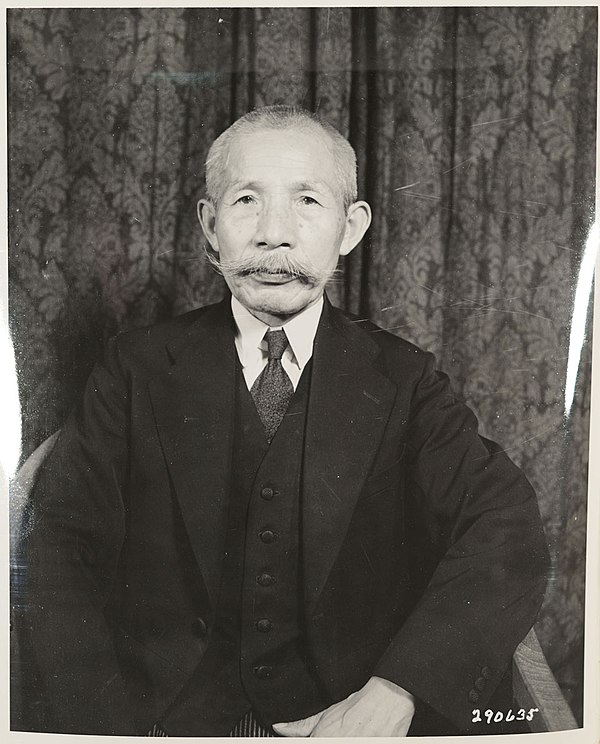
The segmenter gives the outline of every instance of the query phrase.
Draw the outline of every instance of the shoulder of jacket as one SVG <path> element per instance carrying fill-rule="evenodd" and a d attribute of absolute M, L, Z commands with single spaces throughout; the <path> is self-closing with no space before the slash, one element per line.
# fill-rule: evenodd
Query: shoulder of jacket
<path fill-rule="evenodd" d="M 376 344 L 387 368 L 393 373 L 398 370 L 403 372 L 410 371 L 412 376 L 421 376 L 425 367 L 435 367 L 435 356 L 430 352 L 418 346 L 410 341 L 379 326 L 370 320 L 336 309 L 357 331 L 367 335 L 370 341 Z"/>
<path fill-rule="evenodd" d="M 191 328 L 207 314 L 216 308 L 219 303 L 204 306 L 174 317 L 150 325 L 122 331 L 112 338 L 109 343 L 115 347 L 119 355 L 123 360 L 132 359 L 148 359 L 164 354 L 167 344 L 177 343 L 179 339 L 184 339 L 189 333 Z"/>

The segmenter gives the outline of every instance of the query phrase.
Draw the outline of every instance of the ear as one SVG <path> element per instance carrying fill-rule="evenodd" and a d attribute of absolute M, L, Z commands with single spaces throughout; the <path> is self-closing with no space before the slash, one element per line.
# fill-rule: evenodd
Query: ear
<path fill-rule="evenodd" d="M 343 256 L 348 255 L 362 239 L 371 223 L 372 216 L 371 209 L 368 203 L 364 201 L 357 201 L 350 206 L 347 212 L 345 223 L 345 230 L 339 252 Z"/>
<path fill-rule="evenodd" d="M 216 233 L 216 210 L 214 204 L 210 201 L 206 199 L 200 199 L 197 204 L 197 215 L 204 234 L 214 252 L 219 252 L 218 239 Z"/>

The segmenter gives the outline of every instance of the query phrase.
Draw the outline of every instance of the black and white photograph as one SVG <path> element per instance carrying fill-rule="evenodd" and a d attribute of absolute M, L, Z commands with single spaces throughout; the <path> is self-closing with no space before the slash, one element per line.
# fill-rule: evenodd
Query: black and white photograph
<path fill-rule="evenodd" d="M 131 737 L 470 737 L 577 731 L 598 727 L 598 705 L 590 706 L 589 645 L 599 630 L 588 605 L 598 568 L 585 559 L 598 530 L 588 523 L 594 269 L 600 237 L 596 216 L 598 7 L 591 5 L 459 5 L 96 7 L 5 7 L 6 46 L 8 321 L 14 393 L 5 410 L 15 412 L 2 460 L 9 482 L 10 602 L 10 732 Z"/>

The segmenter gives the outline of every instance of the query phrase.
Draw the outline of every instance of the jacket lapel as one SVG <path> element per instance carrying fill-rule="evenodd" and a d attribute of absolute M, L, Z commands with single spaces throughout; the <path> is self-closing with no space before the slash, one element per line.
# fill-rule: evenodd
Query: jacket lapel
<path fill-rule="evenodd" d="M 227 299 L 218 305 L 209 308 L 193 324 L 183 339 L 168 346 L 173 364 L 167 373 L 152 379 L 149 385 L 155 419 L 166 462 L 194 553 L 202 572 L 212 604 L 216 605 L 222 568 L 222 559 L 226 528 L 234 405 L 236 356 L 233 325 Z"/>
<path fill-rule="evenodd" d="M 375 367 L 380 348 L 367 334 L 339 312 L 326 303 L 315 341 L 313 356 L 313 367 L 306 433 L 302 510 L 303 520 L 303 556 L 307 613 L 313 610 L 335 561 L 348 527 L 357 500 L 379 447 L 396 394 L 396 385 Z"/>

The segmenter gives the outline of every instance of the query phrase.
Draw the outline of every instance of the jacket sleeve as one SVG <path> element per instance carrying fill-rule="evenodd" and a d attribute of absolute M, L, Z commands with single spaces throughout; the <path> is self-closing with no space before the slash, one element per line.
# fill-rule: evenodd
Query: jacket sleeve
<path fill-rule="evenodd" d="M 467 732 L 470 728 L 473 708 L 484 709 L 510 663 L 515 649 L 534 622 L 545 591 L 548 553 L 535 495 L 526 478 L 500 448 L 478 436 L 476 418 L 470 409 L 455 398 L 446 376 L 434 370 L 434 357 L 428 353 L 426 365 L 413 397 L 408 437 L 409 475 L 423 502 L 421 507 L 434 528 L 443 554 L 423 595 L 377 665 L 374 674 L 397 683 Z"/>
<path fill-rule="evenodd" d="M 82 404 L 66 423 L 51 454 L 41 468 L 27 508 L 22 528 L 19 562 L 23 565 L 24 584 L 20 590 L 23 599 L 17 611 L 20 647 L 39 677 L 39 689 L 33 683 L 33 674 L 23 682 L 26 709 L 45 711 L 36 724 L 41 730 L 92 734 L 135 734 L 126 701 L 124 688 L 104 612 L 115 578 L 124 535 L 125 510 L 122 495 L 126 472 L 127 448 L 127 381 L 119 362 L 116 341 L 108 344 L 105 363 L 96 367 L 88 381 Z"/>

